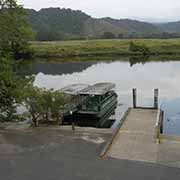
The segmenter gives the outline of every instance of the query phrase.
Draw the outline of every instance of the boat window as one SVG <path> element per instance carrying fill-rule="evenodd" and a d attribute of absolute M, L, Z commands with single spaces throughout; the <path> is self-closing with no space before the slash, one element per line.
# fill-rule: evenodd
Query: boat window
<path fill-rule="evenodd" d="M 86 108 L 87 108 L 85 104 L 82 105 L 82 110 L 86 110 Z"/>
<path fill-rule="evenodd" d="M 99 108 L 98 109 L 99 103 L 99 97 L 97 96 L 91 96 L 91 98 L 90 96 L 82 106 L 82 110 L 90 111 L 94 111 L 97 112 Z"/>

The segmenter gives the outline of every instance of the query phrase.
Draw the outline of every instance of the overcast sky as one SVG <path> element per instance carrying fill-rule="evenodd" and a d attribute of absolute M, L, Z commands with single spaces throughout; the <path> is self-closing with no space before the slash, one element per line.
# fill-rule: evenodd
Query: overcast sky
<path fill-rule="evenodd" d="M 128 18 L 141 20 L 158 22 L 161 21 L 173 21 L 180 20 L 180 0 L 19 0 L 20 4 L 22 4 L 27 8 L 32 8 L 38 10 L 42 8 L 52 7 L 69 8 L 81 10 L 86 13 L 94 17 L 107 17 L 107 16 L 120 19 L 121 18 Z"/>

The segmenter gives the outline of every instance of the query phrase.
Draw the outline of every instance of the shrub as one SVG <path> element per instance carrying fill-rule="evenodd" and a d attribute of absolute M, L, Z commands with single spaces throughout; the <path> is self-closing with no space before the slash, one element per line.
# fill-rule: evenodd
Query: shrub
<path fill-rule="evenodd" d="M 38 88 L 31 85 L 27 86 L 29 87 L 26 87 L 25 99 L 24 103 L 29 113 L 34 126 L 37 127 L 39 121 L 44 122 L 54 121 L 61 124 L 63 113 L 65 106 L 68 101 L 68 100 L 61 92 L 57 91 L 47 90 Z"/>
<path fill-rule="evenodd" d="M 130 42 L 129 49 L 129 51 L 135 52 L 139 52 L 143 54 L 144 55 L 146 55 L 150 53 L 150 51 L 148 47 L 144 44 L 140 45 L 133 43 L 135 42 Z"/>

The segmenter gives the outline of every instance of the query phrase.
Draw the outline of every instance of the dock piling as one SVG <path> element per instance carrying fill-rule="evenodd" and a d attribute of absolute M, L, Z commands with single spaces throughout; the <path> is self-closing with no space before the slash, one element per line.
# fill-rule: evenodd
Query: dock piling
<path fill-rule="evenodd" d="M 135 88 L 133 88 L 133 108 L 136 108 L 137 106 L 137 89 Z"/>
<path fill-rule="evenodd" d="M 154 106 L 151 108 L 158 109 L 158 103 L 159 93 L 159 89 L 155 88 L 157 89 L 154 89 Z M 135 108 L 135 109 L 140 107 L 137 107 L 137 89 L 135 88 L 132 89 L 133 99 L 133 108 Z"/>
<path fill-rule="evenodd" d="M 158 109 L 158 99 L 159 93 L 159 89 L 154 89 L 154 108 L 157 109 Z"/>

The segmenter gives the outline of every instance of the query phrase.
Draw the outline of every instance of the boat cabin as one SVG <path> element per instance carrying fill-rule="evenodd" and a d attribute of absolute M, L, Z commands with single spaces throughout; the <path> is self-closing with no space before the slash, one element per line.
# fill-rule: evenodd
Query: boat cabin
<path fill-rule="evenodd" d="M 67 95 L 72 97 L 73 100 L 69 109 L 68 108 L 68 112 L 72 112 L 70 113 L 65 115 L 64 119 L 66 123 L 69 122 L 75 121 L 78 125 L 83 126 L 90 126 L 97 127 L 102 126 L 102 122 L 103 122 L 109 118 L 114 112 L 117 106 L 117 95 L 113 89 L 115 88 L 115 84 L 111 83 L 96 83 L 98 84 L 91 85 L 91 86 L 83 84 L 76 84 L 68 86 L 62 89 L 62 92 Z"/>
<path fill-rule="evenodd" d="M 85 113 L 96 114 L 98 113 L 105 108 L 109 108 L 110 107 L 112 102 L 117 101 L 117 96 L 116 94 L 112 89 L 116 88 L 114 87 L 116 86 L 112 83 L 99 83 L 92 86 L 90 86 L 79 92 L 80 96 L 83 97 L 87 97 L 86 101 L 82 104 L 79 110 L 79 113 Z"/>

